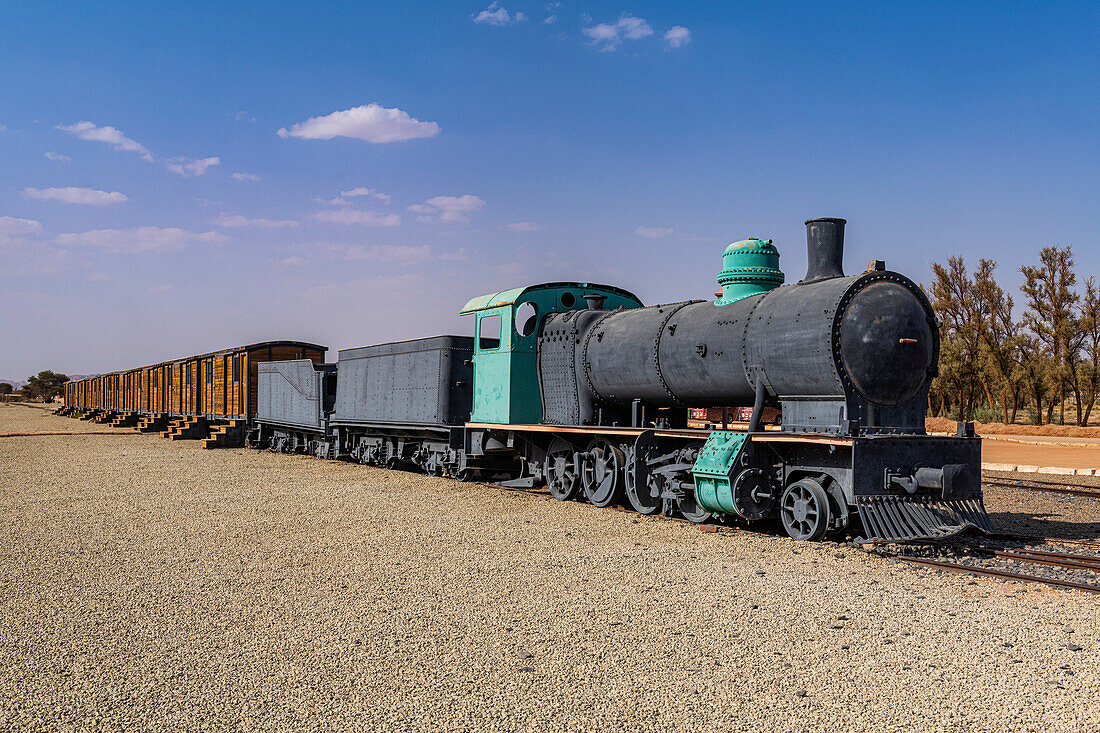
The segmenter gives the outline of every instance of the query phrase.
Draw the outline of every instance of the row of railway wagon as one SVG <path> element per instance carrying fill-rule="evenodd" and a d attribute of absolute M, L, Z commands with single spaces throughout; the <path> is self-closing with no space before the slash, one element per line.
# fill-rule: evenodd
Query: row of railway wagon
<path fill-rule="evenodd" d="M 663 514 L 693 521 L 777 521 L 792 538 L 815 541 L 832 532 L 877 540 L 938 539 L 972 529 L 993 531 L 980 491 L 980 440 L 966 422 L 951 436 L 928 436 L 923 425 L 927 394 L 938 363 L 939 337 L 935 316 L 920 286 L 873 260 L 861 274 L 846 276 L 842 271 L 844 219 L 807 220 L 809 267 L 803 280 L 787 285 L 771 240 L 750 239 L 729 245 L 723 255 L 716 298 L 645 307 L 635 295 L 616 287 L 574 281 L 539 284 L 472 298 L 460 312 L 471 319 L 473 335 L 423 338 L 342 350 L 336 363 L 324 363 L 325 347 L 301 342 L 267 342 L 69 383 L 65 410 L 85 417 L 173 433 L 213 431 L 206 444 L 217 447 L 240 439 L 255 447 L 524 488 L 546 486 L 556 499 L 627 505 L 641 514 Z M 748 413 L 748 422 L 708 422 L 689 423 L 689 409 L 736 406 Z"/>

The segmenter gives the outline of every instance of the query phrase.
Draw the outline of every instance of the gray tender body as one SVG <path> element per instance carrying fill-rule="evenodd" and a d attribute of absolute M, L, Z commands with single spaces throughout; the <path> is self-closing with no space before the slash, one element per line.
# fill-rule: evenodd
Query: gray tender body
<path fill-rule="evenodd" d="M 340 382 L 338 386 L 333 424 L 350 425 L 365 423 L 373 424 L 459 425 L 469 420 L 472 402 L 472 368 L 473 338 L 461 336 L 439 336 L 344 350 L 339 351 Z"/>
<path fill-rule="evenodd" d="M 317 430 L 323 430 L 326 413 L 332 409 L 331 396 L 334 392 L 331 381 L 335 380 L 336 370 L 335 365 L 324 364 L 316 365 L 310 359 L 273 362 L 262 362 L 258 364 L 258 405 L 256 418 L 258 422 Z M 326 390 L 325 379 L 331 382 Z"/>

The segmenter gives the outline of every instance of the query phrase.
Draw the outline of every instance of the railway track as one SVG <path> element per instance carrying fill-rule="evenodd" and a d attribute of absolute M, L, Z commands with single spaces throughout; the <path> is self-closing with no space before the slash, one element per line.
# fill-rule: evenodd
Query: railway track
<path fill-rule="evenodd" d="M 1016 581 L 1068 588 L 1087 592 L 1100 594 L 1100 585 L 1095 585 L 1056 578 L 1025 574 L 997 568 L 990 568 L 923 558 L 907 556 L 898 556 L 903 561 L 948 572 L 978 575 Z"/>
<path fill-rule="evenodd" d="M 1004 580 L 1038 584 L 1100 594 L 1100 555 L 1057 552 L 1028 547 L 995 546 L 981 540 L 978 544 L 965 547 L 975 560 L 997 559 L 1005 562 L 1005 567 L 994 567 L 968 562 L 955 562 L 936 558 L 899 555 L 895 557 L 905 562 L 946 572 L 976 575 Z M 1083 540 L 1029 537 L 1030 538 L 1011 538 L 1015 541 L 1044 542 L 1050 544 L 1068 544 L 1090 549 L 1100 549 L 1100 543 Z M 1038 566 L 1042 568 L 1055 568 L 1064 572 L 1059 575 L 1021 572 L 1029 566 Z M 1080 573 L 1094 573 L 1095 582 L 1084 582 L 1068 577 L 1071 572 Z"/>
<path fill-rule="evenodd" d="M 1100 498 L 1100 488 L 1086 486 L 1082 485 L 1032 479 L 1007 480 L 1003 479 L 983 479 L 983 485 L 991 487 L 1029 490 L 1052 493 L 1057 493 L 1092 498 Z"/>

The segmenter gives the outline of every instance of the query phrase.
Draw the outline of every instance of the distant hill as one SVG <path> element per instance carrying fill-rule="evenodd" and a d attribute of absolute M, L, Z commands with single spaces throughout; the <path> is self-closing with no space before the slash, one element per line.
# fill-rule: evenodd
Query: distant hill
<path fill-rule="evenodd" d="M 4 378 L 0 378 L 0 382 L 5 382 L 11 384 L 14 390 L 19 390 L 27 383 L 23 380 L 10 379 Z M 71 380 L 82 379 L 91 376 L 96 376 L 91 374 L 85 374 L 83 375 L 67 375 Z"/>

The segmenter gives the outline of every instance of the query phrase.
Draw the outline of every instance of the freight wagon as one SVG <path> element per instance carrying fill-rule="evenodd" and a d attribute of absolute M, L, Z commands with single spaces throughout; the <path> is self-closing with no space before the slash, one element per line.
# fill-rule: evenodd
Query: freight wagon
<path fill-rule="evenodd" d="M 266 341 L 67 382 L 64 388 L 66 411 L 79 414 L 83 418 L 120 427 L 133 427 L 144 432 L 160 432 L 168 438 L 206 438 L 205 446 L 212 447 L 239 443 L 248 421 L 257 413 L 259 363 L 303 359 L 318 363 L 324 362 L 326 347 L 299 341 Z"/>

